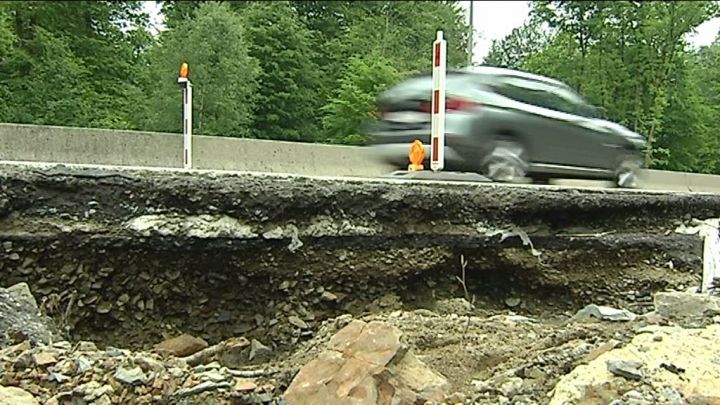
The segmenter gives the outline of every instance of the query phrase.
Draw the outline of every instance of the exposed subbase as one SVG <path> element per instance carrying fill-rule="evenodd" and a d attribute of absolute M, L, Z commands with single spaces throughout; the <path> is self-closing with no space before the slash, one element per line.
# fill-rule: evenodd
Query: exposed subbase
<path fill-rule="evenodd" d="M 624 308 L 640 314 L 653 310 L 652 294 L 664 290 L 685 290 L 700 283 L 702 242 L 698 236 L 676 233 L 677 227 L 694 219 L 720 215 L 720 195 L 670 194 L 620 190 L 590 190 L 535 186 L 504 186 L 465 183 L 449 184 L 396 181 L 343 180 L 242 174 L 7 165 L 0 168 L 0 268 L 3 287 L 26 281 L 45 314 L 52 316 L 70 341 L 91 340 L 102 346 L 148 349 L 166 337 L 188 333 L 214 343 L 236 336 L 258 339 L 272 348 L 276 362 L 297 355 L 299 347 L 316 336 L 324 321 L 349 313 L 356 317 L 386 317 L 393 311 L 427 310 L 442 314 L 447 303 L 461 297 L 473 302 L 475 316 L 512 312 L 555 324 L 589 303 Z M 487 369 L 505 361 L 486 357 Z"/>

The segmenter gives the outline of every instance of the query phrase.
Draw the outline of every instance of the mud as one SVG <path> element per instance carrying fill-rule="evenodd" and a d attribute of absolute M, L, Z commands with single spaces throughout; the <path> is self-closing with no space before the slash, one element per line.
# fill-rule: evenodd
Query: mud
<path fill-rule="evenodd" d="M 695 236 L 675 234 L 674 229 L 693 218 L 717 217 L 720 213 L 720 196 L 688 193 L 670 194 L 616 190 L 584 190 L 548 187 L 508 187 L 484 184 L 457 184 L 395 183 L 232 174 L 90 169 L 5 166 L 0 168 L 0 285 L 28 282 L 45 312 L 56 318 L 71 339 L 95 340 L 98 344 L 145 349 L 165 337 L 186 332 L 214 342 L 233 336 L 255 337 L 272 346 L 278 356 L 295 351 L 297 345 L 314 337 L 323 321 L 345 313 L 360 315 L 395 310 L 433 309 L 445 298 L 467 297 L 490 315 L 508 311 L 508 297 L 516 313 L 548 320 L 565 317 L 588 303 L 612 305 L 643 313 L 652 307 L 652 293 L 662 290 L 682 290 L 699 284 L 701 241 Z M 289 322 L 289 317 L 301 318 L 306 328 Z"/>

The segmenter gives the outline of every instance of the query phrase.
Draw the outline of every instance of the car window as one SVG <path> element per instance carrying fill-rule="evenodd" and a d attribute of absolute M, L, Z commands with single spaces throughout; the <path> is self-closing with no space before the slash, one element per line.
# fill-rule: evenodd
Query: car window
<path fill-rule="evenodd" d="M 553 92 L 547 92 L 546 95 L 548 108 L 553 110 L 576 115 L 582 115 L 582 110 L 581 106 Z"/>
<path fill-rule="evenodd" d="M 563 88 L 536 81 L 517 78 L 506 78 L 490 85 L 496 93 L 520 102 L 533 105 L 555 111 L 576 115 L 586 116 L 589 110 L 583 107 L 585 104 L 582 98 L 568 90 Z"/>
<path fill-rule="evenodd" d="M 558 87 L 555 93 L 572 106 L 573 114 L 579 115 L 590 118 L 602 118 L 603 115 L 597 107 L 589 103 L 579 94 L 568 87 Z"/>
<path fill-rule="evenodd" d="M 520 86 L 506 82 L 501 82 L 499 83 L 494 83 L 490 85 L 491 89 L 496 92 L 496 93 L 513 100 L 527 104 L 548 108 L 546 106 L 546 102 L 543 91 L 528 88 L 524 86 Z"/>

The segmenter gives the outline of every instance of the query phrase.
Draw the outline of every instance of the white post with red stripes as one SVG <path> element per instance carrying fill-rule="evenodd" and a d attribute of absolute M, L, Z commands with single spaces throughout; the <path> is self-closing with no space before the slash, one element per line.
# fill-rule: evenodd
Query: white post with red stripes
<path fill-rule="evenodd" d="M 434 171 L 441 171 L 444 167 L 445 125 L 446 81 L 446 66 L 447 44 L 443 37 L 443 31 L 438 31 L 436 40 L 433 44 L 433 88 L 432 101 L 431 130 L 431 169 Z"/>
<path fill-rule="evenodd" d="M 191 83 L 187 77 L 179 77 L 177 83 L 181 85 L 183 93 L 183 165 L 184 169 L 192 169 L 192 87 Z"/>

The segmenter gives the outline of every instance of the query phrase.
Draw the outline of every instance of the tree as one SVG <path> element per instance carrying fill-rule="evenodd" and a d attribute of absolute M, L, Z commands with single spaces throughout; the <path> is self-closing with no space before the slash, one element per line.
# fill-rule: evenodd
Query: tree
<path fill-rule="evenodd" d="M 348 63 L 339 81 L 339 85 L 334 96 L 323 109 L 326 114 L 323 123 L 329 142 L 336 143 L 362 144 L 364 139 L 359 130 L 364 122 L 374 118 L 376 111 L 375 96 L 400 79 L 400 74 L 384 57 L 372 54 L 362 57 L 353 57 Z"/>
<path fill-rule="evenodd" d="M 181 94 L 176 84 L 176 80 L 181 63 L 186 62 L 190 65 L 190 78 L 194 85 L 193 106 L 193 128 L 195 133 L 244 137 L 249 136 L 255 107 L 259 66 L 257 61 L 248 55 L 247 37 L 244 31 L 244 20 L 223 3 L 205 3 L 199 6 L 192 19 L 180 22 L 177 27 L 163 33 L 159 44 L 151 50 L 148 56 L 149 64 L 146 86 L 149 96 L 144 115 L 141 119 L 146 129 L 168 132 L 181 132 Z"/>
<path fill-rule="evenodd" d="M 320 33 L 318 39 L 328 42 L 320 45 L 325 52 L 322 57 L 325 81 L 323 87 L 327 101 L 323 125 L 326 131 L 325 138 L 337 141 L 360 131 L 358 117 L 365 115 L 373 109 L 367 105 L 376 97 L 378 93 L 368 93 L 369 87 L 359 84 L 352 85 L 350 81 L 361 78 L 362 64 L 373 66 L 383 72 L 396 72 L 398 78 L 422 72 L 430 72 L 432 65 L 432 44 L 435 39 L 437 30 L 442 29 L 448 42 L 448 66 L 454 67 L 467 65 L 467 45 L 469 31 L 461 11 L 455 2 L 428 2 L 384 1 L 362 2 L 332 2 L 325 4 L 306 5 L 304 9 L 308 14 L 309 26 L 315 26 L 335 15 L 336 19 L 327 30 Z M 386 65 L 371 63 L 368 58 L 376 58 Z M 357 107 L 346 105 L 350 100 L 360 103 Z M 350 115 L 346 118 L 341 117 L 339 111 L 343 110 Z M 343 135 L 339 133 L 341 129 L 349 132 Z M 395 82 L 389 78 L 382 83 Z M 338 78 L 338 72 L 344 75 Z M 348 65 L 349 60 L 355 61 Z"/>
<path fill-rule="evenodd" d="M 0 62 L 0 82 L 7 93 L 4 99 L 4 120 L 12 122 L 24 123 L 69 125 L 75 123 L 82 125 L 88 123 L 89 110 L 85 99 L 89 91 L 87 84 L 87 72 L 81 60 L 72 52 L 67 41 L 43 28 L 38 20 L 36 7 L 42 8 L 47 5 L 33 5 L 19 2 L 4 5 L 4 11 L 14 22 L 13 33 L 4 34 L 5 42 L 4 56 Z M 15 42 L 8 47 L 7 39 Z"/>
<path fill-rule="evenodd" d="M 0 69 L 4 73 L 0 79 L 11 92 L 13 112 L 9 119 L 19 122 L 100 126 L 114 122 L 123 127 L 130 126 L 130 108 L 139 101 L 132 95 L 138 95 L 137 86 L 139 51 L 147 47 L 150 39 L 145 30 L 146 16 L 140 10 L 140 2 L 127 1 L 123 2 L 71 2 L 67 1 L 49 2 L 18 1 L 4 3 L 0 6 L 12 21 L 13 44 L 7 56 L 0 61 Z"/>
<path fill-rule="evenodd" d="M 551 38 L 550 32 L 544 29 L 540 20 L 536 18 L 531 18 L 522 25 L 513 29 L 510 34 L 499 40 L 493 40 L 488 54 L 483 61 L 484 65 L 519 69 L 531 55 L 538 53 L 546 48 Z"/>
<path fill-rule="evenodd" d="M 312 34 L 288 2 L 259 2 L 247 6 L 242 12 L 250 45 L 249 54 L 260 62 L 259 87 L 253 127 L 254 138 L 313 141 L 318 130 L 319 107 L 322 100 L 318 98 L 316 93 L 320 83 L 320 74 L 314 59 L 316 51 L 312 45 Z"/>
<path fill-rule="evenodd" d="M 6 61 L 10 58 L 14 42 L 16 41 L 11 25 L 9 16 L 4 8 L 0 8 L 0 61 Z M 12 120 L 9 103 L 5 102 L 0 103 L 0 122 L 7 122 Z M 7 84 L 4 80 L 0 80 L 0 100 L 9 100 L 10 94 Z M 4 64 L 0 62 L 0 73 L 5 73 L 2 69 Z"/>
<path fill-rule="evenodd" d="M 467 65 L 467 46 L 469 39 L 469 28 L 466 23 L 461 8 L 454 2 L 429 2 L 382 1 L 378 2 L 363 2 L 355 8 L 347 27 L 345 34 L 335 39 L 337 49 L 342 61 L 359 54 L 375 53 L 387 58 L 399 71 L 412 74 L 431 70 L 432 44 L 436 37 L 436 32 L 443 29 L 448 45 L 448 67 L 459 67 Z"/>

